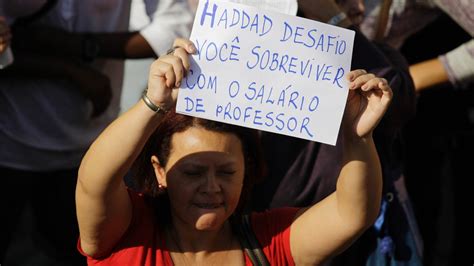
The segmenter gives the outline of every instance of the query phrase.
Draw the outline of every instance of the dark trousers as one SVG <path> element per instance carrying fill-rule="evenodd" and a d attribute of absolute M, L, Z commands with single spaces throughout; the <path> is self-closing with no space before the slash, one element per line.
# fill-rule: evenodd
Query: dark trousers
<path fill-rule="evenodd" d="M 31 206 L 32 212 L 33 233 L 31 237 L 33 241 L 35 249 L 40 249 L 42 253 L 55 260 L 55 265 L 85 265 L 85 259 L 77 251 L 76 246 L 79 234 L 76 216 L 75 201 L 75 189 L 78 169 L 72 169 L 49 172 L 32 172 L 0 167 L 0 209 L 2 224 L 0 228 L 0 265 L 2 263 L 20 220 L 23 209 L 28 202 Z M 22 256 L 29 256 L 22 251 Z"/>

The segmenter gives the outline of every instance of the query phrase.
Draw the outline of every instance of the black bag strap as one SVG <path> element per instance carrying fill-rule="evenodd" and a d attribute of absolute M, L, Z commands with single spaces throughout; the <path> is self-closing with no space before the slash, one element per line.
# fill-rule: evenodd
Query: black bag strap
<path fill-rule="evenodd" d="M 242 247 L 245 251 L 254 266 L 271 266 L 268 260 L 263 252 L 261 247 L 252 229 L 250 222 L 250 215 L 243 215 L 242 220 L 239 227 L 239 233 L 238 235 L 240 243 Z"/>
<path fill-rule="evenodd" d="M 55 6 L 58 1 L 59 0 L 47 0 L 45 4 L 38 10 L 32 14 L 22 17 L 16 19 L 12 26 L 12 27 L 19 26 L 26 26 L 31 23 L 45 15 Z"/>

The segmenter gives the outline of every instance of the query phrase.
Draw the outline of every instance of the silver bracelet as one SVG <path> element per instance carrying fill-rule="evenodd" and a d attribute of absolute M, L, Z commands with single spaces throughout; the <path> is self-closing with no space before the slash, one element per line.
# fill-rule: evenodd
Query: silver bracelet
<path fill-rule="evenodd" d="M 166 55 L 171 55 L 169 54 L 174 55 L 174 51 L 178 48 L 181 48 L 178 46 L 173 46 L 173 47 L 167 50 Z"/>
<path fill-rule="evenodd" d="M 165 114 L 169 111 L 160 106 L 155 104 L 148 98 L 147 94 L 147 90 L 144 90 L 141 98 L 147 106 L 148 107 L 153 111 L 153 112 L 158 113 L 162 112 L 161 113 Z"/>
<path fill-rule="evenodd" d="M 343 12 L 341 12 L 337 14 L 327 21 L 327 24 L 335 25 L 335 26 L 339 25 L 340 22 L 347 18 L 347 15 Z"/>

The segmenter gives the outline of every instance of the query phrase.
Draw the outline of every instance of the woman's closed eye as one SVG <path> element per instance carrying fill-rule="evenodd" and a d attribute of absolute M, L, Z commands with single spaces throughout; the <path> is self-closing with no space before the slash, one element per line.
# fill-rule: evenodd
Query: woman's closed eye
<path fill-rule="evenodd" d="M 202 175 L 204 173 L 201 171 L 183 171 L 183 172 L 186 176 L 193 177 L 197 177 Z"/>
<path fill-rule="evenodd" d="M 184 169 L 183 168 L 182 173 L 185 175 L 189 177 L 198 177 L 202 175 L 206 172 L 206 169 L 201 167 L 188 167 Z"/>
<path fill-rule="evenodd" d="M 238 171 L 231 169 L 223 169 L 225 170 L 221 170 L 217 171 L 217 175 L 219 176 L 228 177 L 232 176 Z"/>
<path fill-rule="evenodd" d="M 187 176 L 192 177 L 198 177 L 204 174 L 207 171 L 202 170 L 195 169 L 191 170 L 184 170 L 183 173 L 184 174 Z M 220 170 L 216 172 L 216 174 L 217 176 L 228 177 L 232 176 L 238 171 L 234 170 Z"/>

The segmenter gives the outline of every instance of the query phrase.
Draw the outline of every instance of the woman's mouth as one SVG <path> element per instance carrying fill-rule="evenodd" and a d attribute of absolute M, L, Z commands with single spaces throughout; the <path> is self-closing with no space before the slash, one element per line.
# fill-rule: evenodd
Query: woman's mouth
<path fill-rule="evenodd" d="M 219 208 L 223 206 L 223 203 L 195 203 L 193 204 L 199 208 L 204 209 L 215 209 Z"/>

